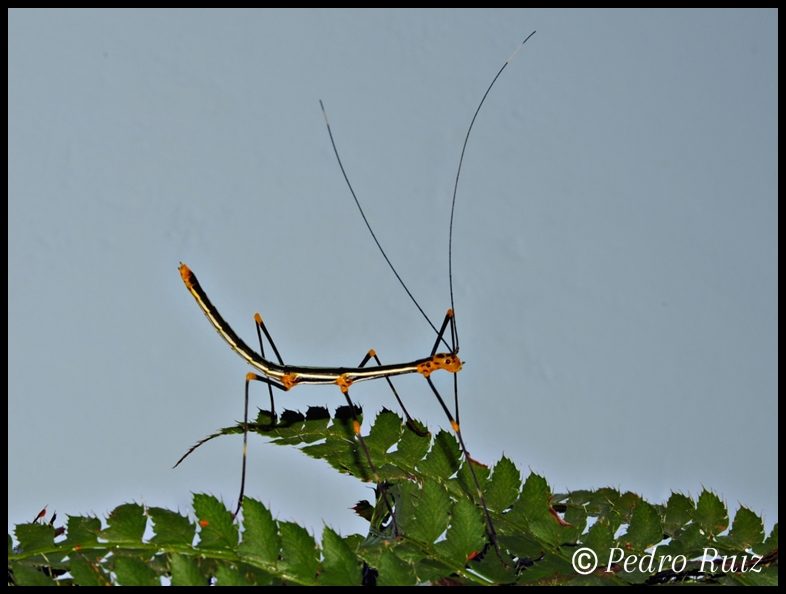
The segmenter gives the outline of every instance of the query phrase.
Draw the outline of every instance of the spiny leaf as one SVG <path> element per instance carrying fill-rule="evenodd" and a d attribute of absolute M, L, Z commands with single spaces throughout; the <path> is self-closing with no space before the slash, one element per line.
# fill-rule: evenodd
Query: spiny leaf
<path fill-rule="evenodd" d="M 704 532 L 710 535 L 716 535 L 724 531 L 728 526 L 728 515 L 725 506 L 718 496 L 708 490 L 704 490 L 699 497 L 694 519 L 701 527 Z"/>
<path fill-rule="evenodd" d="M 692 521 L 695 510 L 695 506 L 690 498 L 680 493 L 672 493 L 667 503 L 665 512 L 664 525 L 664 531 L 671 536 L 677 536 L 684 526 Z"/>
<path fill-rule="evenodd" d="M 429 452 L 423 461 L 418 464 L 418 470 L 425 475 L 436 477 L 443 477 L 444 480 L 451 476 L 458 470 L 460 462 L 460 450 L 457 440 L 449 433 L 442 429 L 437 435 Z"/>
<path fill-rule="evenodd" d="M 260 502 L 246 497 L 243 503 L 243 516 L 244 530 L 241 543 L 238 549 L 242 556 L 267 564 L 274 564 L 278 560 L 280 549 L 280 539 L 275 521 L 270 511 Z"/>
<path fill-rule="evenodd" d="M 116 559 L 114 565 L 114 572 L 117 577 L 117 582 L 119 585 L 132 586 L 145 586 L 160 585 L 160 581 L 153 570 L 146 564 L 144 558 L 138 555 L 128 554 L 121 554 Z"/>
<path fill-rule="evenodd" d="M 182 554 L 174 553 L 170 556 L 171 580 L 172 586 L 204 586 L 209 584 L 209 580 L 204 577 L 200 571 L 196 560 L 191 557 Z"/>
<path fill-rule="evenodd" d="M 313 537 L 302 527 L 290 522 L 280 522 L 280 529 L 282 549 L 280 566 L 287 571 L 290 579 L 304 585 L 315 585 L 319 561 L 318 549 Z"/>
<path fill-rule="evenodd" d="M 196 530 L 196 525 L 186 517 L 174 512 L 161 508 L 154 507 L 148 508 L 147 513 L 153 522 L 153 527 L 155 534 L 151 542 L 161 545 L 189 545 L 193 543 Z"/>
<path fill-rule="evenodd" d="M 99 536 L 104 539 L 110 542 L 140 542 L 144 533 L 147 522 L 143 506 L 136 504 L 124 504 L 115 508 L 108 516 L 107 521 L 109 527 L 101 532 Z"/>
<path fill-rule="evenodd" d="M 494 467 L 491 480 L 485 493 L 486 502 L 489 508 L 501 513 L 509 507 L 515 502 L 521 487 L 521 475 L 513 462 L 504 455 Z"/>
<path fill-rule="evenodd" d="M 323 570 L 317 581 L 322 585 L 347 586 L 357 586 L 362 584 L 362 564 L 354 552 L 342 538 L 329 527 L 325 527 L 322 534 Z"/>
<path fill-rule="evenodd" d="M 437 551 L 454 563 L 462 566 L 471 558 L 476 556 L 483 551 L 486 543 L 485 535 L 486 525 L 485 521 L 476 505 L 466 498 L 461 498 L 454 504 L 445 540 L 437 543 Z"/>
<path fill-rule="evenodd" d="M 368 430 L 369 451 L 380 475 L 391 480 L 384 486 L 396 521 L 392 521 L 378 487 L 376 501 L 368 505 L 369 535 L 343 537 L 326 527 L 321 548 L 307 531 L 293 523 L 278 523 L 260 502 L 245 498 L 241 524 L 217 498 L 206 495 L 193 496 L 197 525 L 182 514 L 128 503 L 113 510 L 103 533 L 100 518 L 69 516 L 66 528 L 36 522 L 17 527 L 18 547 L 8 537 L 9 578 L 17 583 L 70 585 L 157 584 L 167 576 L 173 584 L 324 585 L 365 584 L 393 585 L 424 584 L 663 584 L 680 582 L 731 584 L 777 584 L 778 525 L 763 542 L 762 519 L 746 508 L 739 508 L 729 535 L 717 536 L 728 524 L 728 511 L 719 497 L 705 490 L 697 501 L 674 493 L 666 504 L 651 505 L 634 493 L 605 488 L 553 495 L 544 477 L 531 473 L 522 486 L 514 463 L 503 457 L 494 468 L 466 464 L 454 436 L 442 430 L 434 440 L 417 435 L 394 414 L 385 411 Z M 352 412 L 347 407 L 329 422 L 324 410 L 309 410 L 309 414 L 286 413 L 274 424 L 260 412 L 258 419 L 267 425 L 258 431 L 278 443 L 291 443 L 351 474 L 369 479 L 372 473 L 352 429 Z M 686 571 L 657 572 L 636 562 L 666 533 L 672 540 L 655 548 L 658 554 L 698 559 L 705 549 L 717 551 L 716 570 L 700 572 L 700 562 L 689 562 Z M 636 566 L 631 571 L 618 561 L 611 573 L 600 569 L 588 576 L 578 576 L 570 561 L 579 547 L 591 547 L 606 564 L 614 546 Z M 488 528 L 469 469 L 475 468 L 494 522 L 505 567 L 489 543 Z M 751 559 L 750 548 L 764 556 L 759 574 L 740 570 L 742 558 Z M 147 543 L 143 539 L 147 516 L 151 517 L 154 534 Z M 241 425 L 226 431 L 239 433 Z M 199 538 L 193 543 L 198 524 Z"/>
<path fill-rule="evenodd" d="M 194 509 L 200 529 L 199 536 L 199 548 L 212 549 L 221 548 L 230 549 L 238 546 L 238 531 L 231 513 L 220 501 L 211 495 L 195 494 L 193 500 Z"/>
<path fill-rule="evenodd" d="M 764 530 L 762 520 L 751 511 L 743 506 L 736 513 L 730 532 L 727 536 L 718 537 L 718 542 L 732 550 L 736 549 L 747 550 L 754 544 L 760 543 L 764 537 Z"/>
<path fill-rule="evenodd" d="M 54 544 L 55 528 L 47 524 L 31 523 L 33 524 L 21 524 L 16 526 L 15 531 L 15 535 L 19 543 L 20 549 L 27 553 L 31 553 L 42 550 L 52 548 Z"/>
<path fill-rule="evenodd" d="M 660 518 L 654 508 L 644 500 L 640 499 L 637 504 L 632 514 L 631 521 L 626 534 L 618 539 L 624 544 L 626 548 L 639 553 L 643 553 L 645 549 L 657 544 L 663 540 L 663 531 Z"/>

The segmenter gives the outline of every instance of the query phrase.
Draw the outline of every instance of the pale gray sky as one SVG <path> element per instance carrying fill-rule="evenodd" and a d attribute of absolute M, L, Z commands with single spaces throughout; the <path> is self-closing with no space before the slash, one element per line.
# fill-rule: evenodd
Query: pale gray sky
<path fill-rule="evenodd" d="M 384 246 L 428 314 L 440 320 L 449 305 L 446 254 L 450 194 L 462 140 L 477 103 L 497 70 L 526 35 L 538 30 L 499 80 L 476 123 L 460 185 L 455 230 L 456 307 L 465 369 L 459 374 L 463 429 L 474 458 L 491 464 L 505 452 L 525 474 L 531 469 L 545 476 L 555 491 L 612 486 L 661 502 L 674 490 L 695 495 L 705 486 L 719 493 L 733 510 L 742 503 L 774 524 L 778 517 L 778 184 L 778 11 L 9 11 L 9 332 L 8 485 L 9 525 L 30 520 L 45 505 L 61 514 L 104 513 L 129 500 L 187 511 L 193 492 L 211 492 L 233 505 L 239 484 L 241 437 L 216 439 L 173 471 L 170 466 L 198 439 L 241 418 L 245 365 L 211 329 L 178 276 L 178 262 L 187 262 L 233 328 L 254 345 L 253 313 L 262 313 L 287 363 L 354 366 L 372 346 L 389 363 L 427 355 L 434 337 L 382 261 L 356 212 L 330 148 L 318 101 L 324 100 L 346 169 Z M 348 507 L 371 494 L 367 485 L 332 472 L 325 463 L 251 437 L 248 493 L 270 505 L 276 515 L 321 533 L 323 520 L 344 534 L 365 529 Z M 448 425 L 422 377 L 407 377 L 397 383 L 413 414 L 435 429 Z M 279 397 L 279 407 L 340 406 L 338 389 L 304 387 Z M 384 384 L 370 381 L 352 391 L 368 413 L 394 406 Z M 261 388 L 254 402 L 267 405 Z"/>

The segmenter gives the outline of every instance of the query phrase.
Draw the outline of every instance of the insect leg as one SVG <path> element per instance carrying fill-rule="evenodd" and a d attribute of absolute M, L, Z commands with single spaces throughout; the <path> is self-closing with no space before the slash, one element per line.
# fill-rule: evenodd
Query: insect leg
<path fill-rule="evenodd" d="M 262 337 L 263 332 L 274 352 L 279 363 L 283 366 L 284 364 L 279 352 L 258 312 L 254 316 L 260 347 L 260 353 L 263 358 L 265 357 L 264 347 Z M 268 385 L 270 400 L 271 423 L 269 427 L 263 427 L 263 429 L 271 429 L 275 425 L 276 419 L 275 407 L 272 388 L 272 384 L 268 383 Z"/>
<path fill-rule="evenodd" d="M 407 423 L 411 430 L 421 437 L 425 437 L 429 435 L 428 431 L 423 431 L 417 427 L 417 425 L 406 409 L 393 384 L 390 378 L 386 376 L 385 379 L 390 387 L 395 397 L 406 417 Z M 380 360 L 372 348 L 367 354 L 358 367 L 363 368 L 372 357 L 378 365 L 382 365 Z"/>
<path fill-rule="evenodd" d="M 489 536 L 499 558 L 506 567 L 507 564 L 502 556 L 493 522 L 473 466 L 476 463 L 468 451 L 461 433 L 459 423 L 450 412 L 443 399 L 434 385 L 430 377 L 426 377 L 428 383 L 443 409 L 457 437 L 466 462 L 472 476 L 475 487 L 477 496 L 483 508 L 486 519 Z M 454 391 L 457 399 L 457 382 L 454 374 Z"/>
<path fill-rule="evenodd" d="M 241 508 L 244 496 L 246 474 L 248 427 L 249 385 L 250 381 L 259 381 L 268 384 L 270 395 L 272 409 L 273 401 L 272 388 L 275 387 L 284 391 L 288 391 L 285 386 L 268 378 L 250 372 L 246 375 L 245 386 L 245 399 L 243 429 L 243 455 L 240 493 L 238 499 L 238 505 L 234 515 L 238 514 Z M 275 414 L 272 410 L 273 417 L 269 427 L 261 427 L 266 430 L 272 429 L 275 424 Z"/>
<path fill-rule="evenodd" d="M 394 535 L 399 536 L 398 527 L 393 510 L 393 508 L 387 495 L 387 490 L 381 480 L 374 464 L 371 458 L 370 453 L 362 436 L 360 423 L 357 415 L 355 406 L 350 398 L 348 386 L 341 388 L 353 416 L 353 431 L 364 453 L 375 480 L 383 498 L 386 507 L 390 516 L 394 530 Z"/>
<path fill-rule="evenodd" d="M 493 522 L 487 505 L 474 469 L 475 462 L 468 451 L 462 436 L 459 423 L 458 385 L 457 376 L 454 371 L 454 397 L 455 417 L 450 411 L 429 376 L 425 375 L 426 379 L 447 417 L 458 439 L 460 446 L 474 483 L 478 499 L 482 505 L 486 518 L 488 533 L 490 539 L 500 560 L 506 567 L 507 564 L 502 556 Z M 455 318 L 452 310 L 448 310 L 439 332 L 432 351 L 432 357 L 436 352 L 439 344 L 442 340 L 449 323 L 451 335 L 451 341 L 454 346 L 453 351 L 454 355 L 458 350 L 457 343 L 457 336 L 455 328 Z"/>
<path fill-rule="evenodd" d="M 439 331 L 431 352 L 432 357 L 437 352 L 440 342 L 442 342 L 452 350 L 450 351 L 457 354 L 456 342 L 457 338 L 455 330 L 455 317 L 452 309 L 449 309 L 447 312 Z M 448 326 L 450 323 L 451 331 L 451 341 L 454 346 L 450 347 L 443 339 L 446 330 Z"/>

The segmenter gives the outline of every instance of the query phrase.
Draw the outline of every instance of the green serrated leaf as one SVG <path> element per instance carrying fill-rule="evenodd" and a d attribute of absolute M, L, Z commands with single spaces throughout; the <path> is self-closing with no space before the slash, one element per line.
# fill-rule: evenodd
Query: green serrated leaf
<path fill-rule="evenodd" d="M 96 517 L 68 516 L 66 534 L 66 538 L 61 546 L 70 548 L 95 543 L 98 539 L 98 535 L 101 530 L 101 521 Z"/>
<path fill-rule="evenodd" d="M 153 529 L 155 534 L 150 541 L 152 544 L 163 545 L 192 545 L 196 532 L 196 526 L 186 517 L 174 512 L 161 508 L 154 507 L 146 510 L 153 523 Z"/>
<path fill-rule="evenodd" d="M 665 554 L 670 554 L 674 556 L 680 555 L 684 555 L 688 558 L 693 558 L 701 554 L 703 547 L 707 546 L 710 542 L 706 534 L 704 534 L 698 524 L 689 524 L 678 537 L 672 539 L 666 547 L 659 547 L 659 550 L 663 549 Z"/>
<path fill-rule="evenodd" d="M 586 507 L 588 511 L 593 515 L 600 517 L 606 516 L 611 512 L 614 516 L 619 517 L 619 513 L 617 510 L 619 500 L 621 496 L 618 490 L 610 488 L 602 488 L 593 492 L 592 496 Z"/>
<path fill-rule="evenodd" d="M 280 566 L 286 570 L 288 580 L 305 585 L 316 585 L 316 578 L 319 565 L 319 553 L 314 538 L 303 528 L 296 524 L 288 522 L 280 522 L 280 529 L 282 548 Z"/>
<path fill-rule="evenodd" d="M 261 502 L 245 497 L 243 504 L 243 525 L 244 529 L 241 542 L 238 548 L 238 552 L 244 559 L 274 565 L 278 559 L 280 550 L 280 538 L 278 534 L 276 523 L 271 513 Z"/>
<path fill-rule="evenodd" d="M 401 437 L 403 430 L 403 423 L 401 418 L 397 415 L 389 410 L 384 409 L 376 418 L 369 433 L 365 438 L 366 444 L 374 460 L 379 459 L 381 465 L 386 458 L 387 451 L 395 445 Z"/>
<path fill-rule="evenodd" d="M 778 524 L 776 523 L 773 528 L 770 534 L 765 540 L 763 544 L 757 545 L 753 547 L 754 552 L 758 554 L 765 554 L 778 549 Z"/>
<path fill-rule="evenodd" d="M 473 460 L 471 468 L 465 459 L 463 460 L 455 478 L 451 480 L 448 486 L 451 493 L 454 497 L 468 496 L 474 501 L 479 504 L 478 490 L 472 475 L 470 468 L 473 470 L 480 486 L 481 492 L 485 491 L 487 486 L 490 473 L 490 469 L 481 463 Z"/>
<path fill-rule="evenodd" d="M 520 473 L 513 462 L 504 455 L 493 469 L 493 473 L 490 482 L 485 490 L 485 498 L 489 509 L 502 513 L 516 501 L 521 485 L 522 481 Z"/>
<path fill-rule="evenodd" d="M 233 516 L 219 500 L 211 495 L 195 494 L 193 500 L 194 511 L 200 528 L 198 549 L 234 549 L 238 544 L 238 529 L 234 522 Z"/>
<path fill-rule="evenodd" d="M 402 528 L 407 535 L 421 542 L 429 544 L 434 543 L 439 536 L 447 529 L 450 518 L 451 501 L 444 486 L 435 480 L 426 480 L 420 490 L 411 500 L 413 514 L 411 521 L 406 523 Z"/>
<path fill-rule="evenodd" d="M 377 568 L 378 570 L 378 576 L 376 582 L 378 586 L 408 586 L 415 585 L 417 581 L 413 565 L 399 558 L 394 551 L 385 550 L 380 557 Z"/>
<path fill-rule="evenodd" d="M 695 514 L 694 519 L 706 534 L 715 536 L 727 529 L 729 523 L 727 510 L 725 506 L 718 496 L 708 490 L 704 490 L 699 497 Z"/>
<path fill-rule="evenodd" d="M 558 522 L 551 512 L 551 491 L 545 479 L 532 471 L 524 483 L 520 496 L 510 513 L 511 520 L 525 526 L 538 538 L 553 545 L 559 544 L 561 540 L 561 530 Z"/>
<path fill-rule="evenodd" d="M 623 523 L 630 523 L 634 509 L 642 498 L 638 494 L 628 491 L 621 495 L 615 505 L 616 511 L 620 516 Z"/>
<path fill-rule="evenodd" d="M 462 566 L 470 559 L 481 553 L 486 545 L 485 530 L 486 523 L 479 510 L 469 499 L 462 497 L 453 506 L 450 521 L 450 526 L 447 531 L 446 539 L 436 544 L 438 553 L 445 557 L 452 563 Z"/>
<path fill-rule="evenodd" d="M 208 576 L 203 575 L 199 568 L 198 563 L 191 557 L 173 552 L 170 557 L 170 562 L 171 582 L 173 586 L 205 586 L 210 584 L 210 580 Z"/>
<path fill-rule="evenodd" d="M 564 520 L 572 526 L 563 530 L 563 537 L 566 542 L 574 543 L 578 541 L 586 528 L 587 524 L 587 515 L 586 511 L 583 507 L 570 505 L 566 509 L 564 516 Z"/>
<path fill-rule="evenodd" d="M 730 531 L 727 536 L 722 536 L 717 538 L 717 542 L 723 546 L 743 551 L 749 549 L 755 544 L 761 543 L 764 539 L 764 529 L 762 520 L 754 513 L 750 510 L 744 507 L 740 507 L 736 514 Z"/>
<path fill-rule="evenodd" d="M 353 438 L 349 441 L 342 437 L 330 437 L 323 443 L 311 445 L 301 448 L 306 455 L 318 459 L 322 459 L 341 472 L 350 474 L 365 482 L 372 480 L 373 474 L 369 467 L 364 454 Z"/>
<path fill-rule="evenodd" d="M 142 505 L 130 503 L 132 504 L 123 504 L 115 508 L 109 515 L 107 519 L 108 528 L 100 532 L 99 537 L 111 543 L 141 542 L 146 527 L 147 521 L 144 508 Z"/>
<path fill-rule="evenodd" d="M 83 555 L 75 553 L 71 555 L 70 571 L 75 585 L 86 586 L 106 586 L 111 584 L 110 577 L 102 567 L 98 561 L 93 561 Z"/>
<path fill-rule="evenodd" d="M 599 559 L 608 558 L 609 552 L 613 546 L 614 540 L 614 531 L 605 518 L 597 521 L 590 529 L 582 541 L 583 545 L 590 548 L 595 552 Z"/>
<path fill-rule="evenodd" d="M 322 535 L 323 569 L 318 578 L 318 583 L 322 585 L 345 586 L 357 586 L 362 584 L 362 563 L 353 551 L 342 538 L 329 527 L 325 527 Z"/>
<path fill-rule="evenodd" d="M 119 555 L 115 552 L 116 558 L 114 564 L 114 572 L 117 578 L 117 584 L 127 586 L 149 586 L 160 585 L 160 579 L 150 567 L 145 562 L 142 558 L 136 555 Z"/>
<path fill-rule="evenodd" d="M 253 582 L 248 580 L 244 572 L 236 565 L 228 563 L 220 563 L 217 568 L 216 575 L 216 586 L 250 586 L 255 584 Z"/>
<path fill-rule="evenodd" d="M 670 536 L 677 536 L 682 529 L 690 522 L 692 521 L 695 508 L 693 501 L 688 497 L 680 493 L 676 493 L 672 492 L 665 509 L 664 526 L 664 532 Z"/>
<path fill-rule="evenodd" d="M 424 459 L 418 465 L 418 470 L 425 475 L 429 476 L 436 477 L 443 481 L 457 472 L 460 464 L 460 457 L 461 453 L 459 445 L 455 438 L 448 431 L 441 430 L 435 438 L 431 449 Z"/>
<path fill-rule="evenodd" d="M 18 542 L 20 551 L 27 553 L 54 548 L 54 543 L 55 531 L 54 527 L 48 524 L 33 523 L 29 524 L 20 524 L 15 527 L 15 535 Z"/>
<path fill-rule="evenodd" d="M 430 434 L 419 435 L 406 424 L 403 433 L 395 451 L 388 454 L 390 461 L 409 473 L 414 473 L 417 464 L 426 456 L 431 444 Z M 425 426 L 417 421 L 413 421 L 420 430 L 425 433 Z"/>
<path fill-rule="evenodd" d="M 641 553 L 646 549 L 651 547 L 657 544 L 663 540 L 663 531 L 659 515 L 652 505 L 640 498 L 631 515 L 631 520 L 626 534 L 620 537 L 619 541 L 624 548 Z"/>
<path fill-rule="evenodd" d="M 16 563 L 13 565 L 12 576 L 9 572 L 9 578 L 13 577 L 13 583 L 18 586 L 52 586 L 56 585 L 55 579 L 45 574 L 42 567 L 36 567 L 21 563 Z"/>

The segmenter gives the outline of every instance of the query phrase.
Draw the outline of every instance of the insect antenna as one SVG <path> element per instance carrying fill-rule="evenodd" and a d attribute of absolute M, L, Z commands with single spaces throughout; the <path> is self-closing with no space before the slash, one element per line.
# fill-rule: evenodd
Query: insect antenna
<path fill-rule="evenodd" d="M 368 220 L 352 186 L 339 155 L 325 109 L 322 100 L 319 100 L 320 105 L 329 135 L 332 147 L 343 176 L 352 196 L 365 224 L 380 252 L 391 270 L 411 300 L 424 318 L 436 333 L 439 333 L 436 327 L 417 301 L 395 268 L 384 250 Z M 448 349 L 452 348 L 443 340 L 443 342 Z"/>
<path fill-rule="evenodd" d="M 464 157 L 470 135 L 477 117 L 486 99 L 497 80 L 507 66 L 524 45 L 535 34 L 534 30 L 517 48 L 499 70 L 486 90 L 476 109 L 469 126 L 463 143 L 453 189 L 449 227 L 449 244 L 448 248 L 450 301 L 451 307 L 440 330 L 437 329 L 410 291 L 388 257 L 372 228 L 352 187 L 339 155 L 323 103 L 320 103 L 334 152 L 343 176 L 366 226 L 384 259 L 411 300 L 432 328 L 437 334 L 437 339 L 432 352 L 433 357 L 441 341 L 449 350 L 453 357 L 459 352 L 459 340 L 456 326 L 452 266 L 452 247 L 455 207 L 460 176 Z M 428 374 L 424 374 L 429 385 L 443 409 L 457 437 L 467 465 L 472 476 L 478 499 L 483 508 L 487 524 L 489 537 L 501 562 L 507 566 L 500 549 L 492 518 L 473 466 L 474 461 L 471 457 L 460 430 L 459 417 L 458 386 L 457 377 L 454 372 L 454 407 L 455 415 L 451 413 Z M 450 324 L 450 345 L 443 339 L 447 324 Z M 391 388 L 395 391 L 389 378 L 387 378 Z M 403 408 L 397 393 L 396 397 Z"/>
<path fill-rule="evenodd" d="M 497 73 L 487 89 L 477 107 L 467 131 L 462 148 L 456 175 L 452 199 L 449 227 L 449 244 L 448 251 L 450 296 L 451 310 L 455 311 L 452 266 L 452 246 L 454 222 L 454 217 L 457 193 L 458 186 L 463 162 L 469 138 L 476 119 L 489 93 L 499 77 L 507 66 L 513 59 L 523 46 L 537 31 L 533 31 L 517 48 Z M 455 338 L 455 349 L 457 353 L 459 348 L 458 338 L 458 334 L 456 331 Z M 456 416 L 458 419 L 458 408 Z"/>

